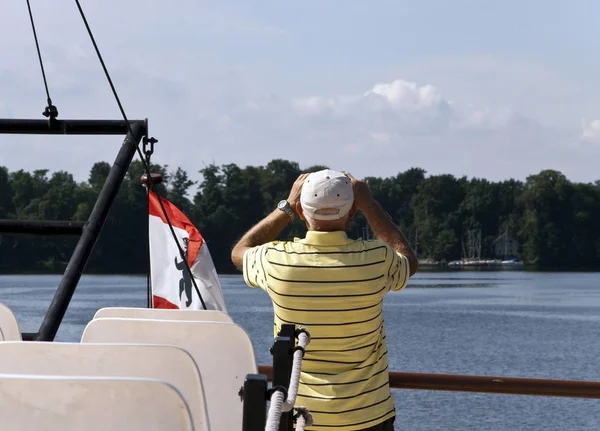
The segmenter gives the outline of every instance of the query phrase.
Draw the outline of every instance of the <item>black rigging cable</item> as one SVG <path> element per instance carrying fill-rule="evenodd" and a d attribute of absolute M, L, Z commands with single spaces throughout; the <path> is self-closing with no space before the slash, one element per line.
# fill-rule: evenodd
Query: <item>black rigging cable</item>
<path fill-rule="evenodd" d="M 27 4 L 33 32 L 35 42 L 39 60 L 44 83 L 47 97 L 47 104 L 48 104 L 43 113 L 44 116 L 48 117 L 50 121 L 54 120 L 58 116 L 58 112 L 57 108 L 53 104 L 50 95 L 45 72 L 40 49 L 37 36 L 35 25 L 31 8 L 30 4 L 30 0 L 27 0 Z"/>
<path fill-rule="evenodd" d="M 79 0 L 75 0 L 80 13 L 101 64 L 122 115 L 129 129 L 130 136 L 134 136 L 130 124 L 107 69 L 104 62 L 84 13 L 80 4 Z M 207 308 L 203 299 L 190 268 L 184 252 L 178 240 L 171 222 L 162 202 L 162 199 L 157 194 L 159 204 L 164 215 L 179 251 L 181 257 L 185 263 L 185 267 L 187 270 L 197 294 L 205 311 Z M 136 148 L 145 169 L 147 177 L 149 189 L 153 188 L 150 167 L 141 152 L 141 151 L 138 145 Z"/>

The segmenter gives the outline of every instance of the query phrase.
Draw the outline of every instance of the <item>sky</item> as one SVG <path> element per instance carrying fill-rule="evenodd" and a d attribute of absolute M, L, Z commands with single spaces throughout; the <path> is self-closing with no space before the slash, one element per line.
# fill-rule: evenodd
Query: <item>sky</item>
<path fill-rule="evenodd" d="M 544 169 L 557 169 L 574 182 L 600 180 L 600 55 L 600 31 L 595 18 L 600 15 L 600 1 L 522 0 L 304 1 L 101 0 L 80 0 L 129 119 L 148 119 L 150 134 L 158 139 L 152 161 L 175 169 L 182 166 L 194 180 L 200 178 L 198 171 L 208 164 L 263 165 L 276 158 L 297 161 L 302 169 L 317 164 L 351 172 L 355 176 L 393 176 L 412 167 L 424 168 L 429 176 L 444 173 L 499 181 L 510 178 L 523 179 Z M 52 99 L 61 119 L 122 119 L 74 0 L 31 0 L 32 8 Z M 0 3 L 0 118 L 43 118 L 46 98 L 25 0 Z M 114 161 L 123 137 L 1 135 L 0 140 L 0 165 L 12 170 L 69 170 L 79 182 L 86 180 L 94 161 Z"/>

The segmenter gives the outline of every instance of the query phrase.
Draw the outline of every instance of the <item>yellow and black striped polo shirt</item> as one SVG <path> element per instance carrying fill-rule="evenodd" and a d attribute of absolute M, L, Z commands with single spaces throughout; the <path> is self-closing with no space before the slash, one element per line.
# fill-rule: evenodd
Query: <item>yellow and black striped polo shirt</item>
<path fill-rule="evenodd" d="M 297 406 L 306 406 L 313 415 L 314 425 L 309 430 L 359 430 L 371 427 L 395 415 L 394 403 L 389 386 L 386 336 L 383 323 L 383 297 L 389 290 L 401 290 L 406 286 L 409 276 L 408 259 L 380 240 L 350 240 L 343 231 L 330 232 L 309 231 L 305 238 L 287 242 L 275 241 L 249 249 L 244 256 L 243 274 L 247 285 L 264 289 L 272 299 L 274 310 L 274 336 L 278 333 L 282 323 L 292 323 L 306 327 L 312 338 L 304 356 Z"/>

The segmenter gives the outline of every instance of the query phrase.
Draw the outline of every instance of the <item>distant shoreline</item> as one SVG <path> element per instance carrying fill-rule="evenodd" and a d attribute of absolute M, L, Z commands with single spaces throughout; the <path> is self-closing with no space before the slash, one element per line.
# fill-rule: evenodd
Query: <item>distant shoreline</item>
<path fill-rule="evenodd" d="M 499 268 L 471 267 L 454 268 L 442 267 L 435 265 L 421 265 L 417 274 L 422 273 L 471 273 L 475 272 L 496 273 L 572 273 L 600 273 L 600 268 L 538 268 L 528 267 L 515 269 Z M 65 271 L 36 271 L 32 270 L 26 271 L 9 271 L 3 270 L 0 276 L 29 276 L 62 275 Z M 122 272 L 95 271 L 91 272 L 84 272 L 81 276 L 134 276 L 147 277 L 148 273 L 130 272 Z M 218 276 L 232 276 L 236 275 L 241 276 L 241 272 L 219 272 Z"/>

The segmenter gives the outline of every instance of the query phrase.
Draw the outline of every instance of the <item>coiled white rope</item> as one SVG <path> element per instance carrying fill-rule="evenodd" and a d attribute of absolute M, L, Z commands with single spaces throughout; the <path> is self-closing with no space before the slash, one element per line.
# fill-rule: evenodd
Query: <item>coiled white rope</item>
<path fill-rule="evenodd" d="M 312 416 L 308 410 L 304 407 L 299 407 L 297 408 L 298 412 L 296 426 L 295 430 L 298 431 L 304 431 L 306 426 L 308 425 L 309 426 L 313 424 Z"/>
<path fill-rule="evenodd" d="M 272 393 L 269 407 L 267 420 L 266 424 L 265 431 L 278 431 L 281 417 L 281 413 L 284 397 L 284 393 L 278 390 L 277 390 Z"/>
<path fill-rule="evenodd" d="M 302 360 L 306 346 L 310 343 L 310 335 L 304 330 L 299 330 L 298 343 L 294 351 L 292 369 L 288 391 L 287 400 L 284 401 L 284 393 L 276 388 L 271 396 L 266 426 L 265 431 L 276 431 L 278 430 L 282 412 L 290 412 L 294 407 L 298 392 L 301 370 Z M 302 418 L 304 427 L 307 421 L 307 417 L 303 414 L 299 414 L 298 419 Z M 303 412 L 308 412 L 308 410 L 301 408 Z M 308 413 L 308 417 L 311 423 L 312 419 Z"/>
<path fill-rule="evenodd" d="M 304 350 L 311 340 L 307 332 L 301 331 L 298 337 L 298 345 L 294 353 L 292 369 L 287 399 L 282 407 L 282 412 L 290 412 L 294 407 L 298 392 L 302 361 L 304 354 Z"/>

